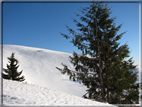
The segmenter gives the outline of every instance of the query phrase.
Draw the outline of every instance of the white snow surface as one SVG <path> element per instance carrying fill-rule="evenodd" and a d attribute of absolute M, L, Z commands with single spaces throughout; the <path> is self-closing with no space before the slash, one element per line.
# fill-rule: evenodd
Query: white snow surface
<path fill-rule="evenodd" d="M 106 103 L 101 103 L 96 101 L 92 101 L 87 99 L 80 98 L 80 97 L 69 94 L 55 90 L 40 86 L 30 84 L 22 83 L 16 81 L 8 80 L 4 80 L 3 83 L 4 92 L 3 95 L 3 101 L 4 105 L 20 105 L 18 104 L 25 105 L 36 105 L 40 106 L 44 105 L 53 106 L 61 105 L 60 106 L 70 105 L 72 106 L 77 105 L 84 106 L 82 105 L 103 106 L 114 106 Z"/>
<path fill-rule="evenodd" d="M 62 67 L 61 62 L 65 64 L 71 69 L 73 69 L 73 67 L 68 58 L 71 54 L 62 52 L 54 51 L 49 50 L 45 49 L 36 48 L 23 46 L 13 45 L 3 45 L 3 68 L 6 68 L 6 64 L 8 64 L 8 61 L 7 57 L 10 57 L 12 52 L 16 53 L 15 54 L 15 58 L 19 61 L 19 66 L 18 71 L 24 70 L 23 71 L 22 75 L 26 76 L 25 77 L 25 81 L 23 82 L 11 81 L 3 79 L 3 103 L 7 105 L 16 104 L 45 105 L 97 105 L 102 106 L 100 105 L 109 106 L 113 106 L 109 104 L 93 101 L 86 99 L 81 98 L 86 92 L 86 87 L 76 82 L 71 81 L 67 75 L 62 75 L 59 70 L 56 69 L 56 67 Z"/>

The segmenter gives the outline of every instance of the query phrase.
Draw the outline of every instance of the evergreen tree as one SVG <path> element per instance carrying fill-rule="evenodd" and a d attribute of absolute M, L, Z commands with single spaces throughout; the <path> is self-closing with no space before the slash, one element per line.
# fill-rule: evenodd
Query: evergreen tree
<path fill-rule="evenodd" d="M 2 77 L 5 79 L 11 80 L 20 81 L 20 82 L 25 80 L 24 77 L 25 76 L 20 77 L 18 77 L 22 74 L 23 70 L 19 72 L 17 70 L 19 66 L 20 65 L 16 65 L 19 63 L 17 59 L 14 58 L 14 54 L 16 53 L 12 53 L 10 58 L 9 56 L 8 59 L 10 64 L 8 65 L 7 63 L 7 69 L 4 68 L 3 70 L 5 71 L 2 73 Z"/>
<path fill-rule="evenodd" d="M 129 54 L 130 52 L 127 44 L 120 46 L 119 40 L 120 40 L 122 36 L 126 32 L 120 33 L 122 34 L 117 35 L 117 31 L 121 28 L 122 24 L 116 27 L 114 22 L 115 18 L 110 18 L 110 8 L 107 7 L 107 4 L 105 4 L 97 2 L 97 3 L 90 5 L 90 7 L 82 8 L 80 10 L 84 16 L 79 15 L 81 14 L 75 14 L 80 17 L 81 21 L 86 24 L 83 24 L 79 22 L 75 19 L 73 19 L 73 22 L 75 22 L 78 28 L 79 33 L 75 32 L 76 31 L 72 29 L 67 26 L 66 26 L 69 31 L 73 36 L 72 37 L 62 33 L 60 34 L 67 39 L 71 38 L 71 42 L 76 46 L 78 47 L 78 49 L 82 51 L 82 55 L 78 55 L 78 54 L 74 52 L 73 56 L 69 56 L 70 62 L 74 65 L 75 69 L 75 71 L 69 69 L 66 65 L 62 63 L 62 64 L 64 68 L 63 69 L 56 67 L 57 69 L 61 71 L 62 74 L 67 74 L 69 75 L 69 79 L 73 79 L 74 81 L 78 81 L 84 84 L 88 88 L 87 93 L 83 96 L 89 98 L 93 98 L 97 100 L 106 101 L 109 103 L 116 104 L 133 104 L 138 103 L 139 95 L 139 84 L 135 83 L 137 79 L 137 72 L 133 72 L 137 66 L 133 64 L 132 57 L 130 58 Z"/>

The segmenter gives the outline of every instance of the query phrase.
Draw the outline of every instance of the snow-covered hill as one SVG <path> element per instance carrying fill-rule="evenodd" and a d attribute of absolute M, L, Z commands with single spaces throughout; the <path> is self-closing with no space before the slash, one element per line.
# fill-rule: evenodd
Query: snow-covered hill
<path fill-rule="evenodd" d="M 8 61 L 7 57 L 10 57 L 12 52 L 16 53 L 15 54 L 15 58 L 18 59 L 19 63 L 19 71 L 23 70 L 22 76 L 23 75 L 24 75 L 26 80 L 23 82 L 11 81 L 3 79 L 3 101 L 4 105 L 19 104 L 26 105 L 24 104 L 37 105 L 100 105 L 109 106 L 109 104 L 93 101 L 86 99 L 81 98 L 86 92 L 86 87 L 81 84 L 74 82 L 70 80 L 69 79 L 67 75 L 63 75 L 56 69 L 56 65 L 58 67 L 62 67 L 61 62 L 68 65 L 70 67 L 69 68 L 73 69 L 73 65 L 69 62 L 68 57 L 68 56 L 72 54 L 67 53 L 48 50 L 44 49 L 29 47 L 13 45 L 3 45 L 3 68 L 6 68 L 6 63 L 7 65 Z"/>
<path fill-rule="evenodd" d="M 85 106 L 89 105 L 98 106 L 114 106 L 106 103 L 101 103 L 96 101 L 92 101 L 87 99 L 85 99 L 72 95 L 66 93 L 51 89 L 44 87 L 39 86 L 30 84 L 22 83 L 15 81 L 4 80 L 3 85 L 4 90 L 3 97 L 3 101 L 4 105 L 9 106 L 20 105 L 24 106 L 28 105 L 29 106 L 33 105 L 40 106 L 63 106 L 68 105 L 72 106 L 76 105 Z"/>
<path fill-rule="evenodd" d="M 78 83 L 77 83 L 70 81 L 68 76 L 64 75 L 61 74 L 59 70 L 56 69 L 56 65 L 58 67 L 62 67 L 61 64 L 61 62 L 68 65 L 71 68 L 73 68 L 72 64 L 69 61 L 68 56 L 71 55 L 71 54 L 60 52 L 43 49 L 30 47 L 21 46 L 13 45 L 3 45 L 3 67 L 6 68 L 6 63 L 7 65 L 8 61 L 7 57 L 10 57 L 12 52 L 16 53 L 15 54 L 15 58 L 18 59 L 19 63 L 19 67 L 18 69 L 19 71 L 23 70 L 22 76 L 23 74 L 25 77 L 25 82 L 32 84 L 38 85 L 39 86 L 43 86 L 52 89 L 60 91 L 77 96 L 82 97 L 82 95 L 86 93 L 86 87 Z"/>

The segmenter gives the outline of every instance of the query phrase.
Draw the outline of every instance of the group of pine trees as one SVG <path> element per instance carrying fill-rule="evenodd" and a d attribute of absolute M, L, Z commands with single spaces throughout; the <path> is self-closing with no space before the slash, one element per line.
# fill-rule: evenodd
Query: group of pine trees
<path fill-rule="evenodd" d="M 85 8 L 81 8 L 80 12 L 81 11 L 83 15 L 77 14 L 75 15 L 80 17 L 81 22 L 80 22 L 73 18 L 73 22 L 75 22 L 79 32 L 77 32 L 71 28 L 67 26 L 66 26 L 70 34 L 74 35 L 73 36 L 69 36 L 65 34 L 61 33 L 61 35 L 67 39 L 71 39 L 71 43 L 75 46 L 80 50 L 81 50 L 82 54 L 80 55 L 74 52 L 72 56 L 68 56 L 70 61 L 74 66 L 76 70 L 72 70 L 68 68 L 68 66 L 62 63 L 63 67 L 63 68 L 56 67 L 57 69 L 61 71 L 62 74 L 66 74 L 69 75 L 69 79 L 71 79 L 75 81 L 78 81 L 83 84 L 88 88 L 87 92 L 83 97 L 100 101 L 106 101 L 111 104 L 138 104 L 139 102 L 139 83 L 136 83 L 137 77 L 138 77 L 138 73 L 139 72 L 135 71 L 136 66 L 132 60 L 132 56 L 131 58 L 129 54 L 130 53 L 129 48 L 127 44 L 125 44 L 121 46 L 120 45 L 119 41 L 125 32 L 122 33 L 117 35 L 117 33 L 120 29 L 122 25 L 122 24 L 116 27 L 114 22 L 116 18 L 110 18 L 110 14 L 111 14 L 110 8 L 108 8 L 107 4 L 103 4 L 102 2 L 96 2 Z"/>
<path fill-rule="evenodd" d="M 3 68 L 4 73 L 3 71 L 2 74 L 2 78 L 10 80 L 19 81 L 21 82 L 25 80 L 24 77 L 25 76 L 21 76 L 20 78 L 21 73 L 22 75 L 23 70 L 19 72 L 18 71 L 18 67 L 19 67 L 18 63 L 20 63 L 18 61 L 14 56 L 15 53 L 13 53 L 12 52 L 11 57 L 8 57 L 9 63 L 8 65 L 7 63 L 7 69 Z"/>

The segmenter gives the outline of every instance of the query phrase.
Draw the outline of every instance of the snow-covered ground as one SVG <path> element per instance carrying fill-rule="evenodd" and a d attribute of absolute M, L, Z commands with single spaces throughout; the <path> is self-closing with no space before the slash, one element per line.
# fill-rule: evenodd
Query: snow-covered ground
<path fill-rule="evenodd" d="M 81 106 L 85 105 L 85 106 L 89 105 L 98 106 L 113 106 L 111 105 L 106 103 L 102 103 L 95 101 L 93 101 L 86 99 L 81 98 L 77 96 L 72 95 L 62 92 L 44 87 L 39 86 L 30 84 L 22 83 L 15 81 L 4 80 L 3 85 L 4 90 L 3 97 L 3 101 L 4 105 L 17 105 L 19 104 L 23 106 L 24 105 L 30 105 L 43 106 L 41 105 L 56 106 L 58 105 L 63 106 L 68 105 L 72 106 L 76 105 Z"/>
<path fill-rule="evenodd" d="M 7 57 L 10 57 L 12 52 L 16 53 L 15 54 L 15 58 L 18 59 L 19 63 L 19 71 L 23 70 L 22 76 L 23 74 L 25 77 L 25 79 L 24 83 L 21 83 L 14 81 L 3 80 L 3 103 L 7 105 L 15 104 L 19 104 L 44 105 L 97 105 L 101 105 L 108 106 L 109 104 L 102 103 L 81 98 L 86 92 L 86 87 L 76 82 L 71 81 L 67 75 L 62 75 L 59 70 L 56 69 L 56 65 L 58 67 L 62 67 L 60 62 L 62 62 L 70 67 L 69 68 L 73 69 L 72 65 L 69 61 L 68 56 L 72 54 L 67 53 L 48 50 L 44 49 L 29 47 L 13 45 L 3 45 L 3 68 L 6 68 L 6 63 L 7 65 L 8 61 Z"/>

